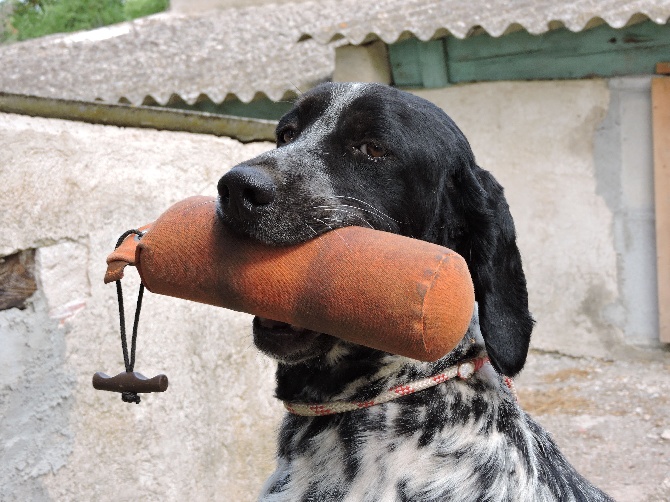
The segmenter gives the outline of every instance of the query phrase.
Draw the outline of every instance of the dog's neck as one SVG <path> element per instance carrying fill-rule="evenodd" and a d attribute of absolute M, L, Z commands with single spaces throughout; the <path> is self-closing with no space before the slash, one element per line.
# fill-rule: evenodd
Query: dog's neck
<path fill-rule="evenodd" d="M 319 403 L 333 400 L 363 401 L 371 399 L 393 386 L 400 385 L 437 374 L 465 360 L 481 356 L 484 352 L 484 345 L 479 328 L 478 315 L 475 309 L 468 331 L 457 347 L 444 357 L 434 362 L 423 362 L 342 341 L 340 341 L 324 356 L 293 365 L 280 363 L 277 370 L 277 382 L 276 397 L 281 400 L 291 402 Z"/>

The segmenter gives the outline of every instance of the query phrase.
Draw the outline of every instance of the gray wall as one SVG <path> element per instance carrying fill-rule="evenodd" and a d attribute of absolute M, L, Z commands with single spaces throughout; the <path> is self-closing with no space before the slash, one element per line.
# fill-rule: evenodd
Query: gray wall
<path fill-rule="evenodd" d="M 596 166 L 596 193 L 602 197 L 613 216 L 612 229 L 612 241 L 617 255 L 617 280 L 618 300 L 604 311 L 603 319 L 620 327 L 627 343 L 635 345 L 654 345 L 658 337 L 659 324 L 657 287 L 654 192 L 654 177 L 650 77 L 613 79 L 609 81 L 610 103 L 608 114 L 598 128 L 594 139 Z"/>

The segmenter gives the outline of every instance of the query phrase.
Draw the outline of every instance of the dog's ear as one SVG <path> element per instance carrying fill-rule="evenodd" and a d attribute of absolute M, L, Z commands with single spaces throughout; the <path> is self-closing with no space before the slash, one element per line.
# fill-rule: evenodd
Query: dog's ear
<path fill-rule="evenodd" d="M 498 372 L 508 376 L 514 376 L 524 367 L 534 321 L 528 309 L 528 298 L 525 277 L 517 244 L 514 223 L 501 186 L 489 172 L 475 166 L 463 171 L 457 183 L 463 209 L 464 230 L 457 249 L 467 261 L 472 277 L 479 309 L 480 326 L 490 360 Z"/>

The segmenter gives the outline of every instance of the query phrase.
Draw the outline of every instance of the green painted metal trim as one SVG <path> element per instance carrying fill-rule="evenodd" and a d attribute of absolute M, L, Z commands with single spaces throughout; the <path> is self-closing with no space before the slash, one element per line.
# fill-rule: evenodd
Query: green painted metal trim
<path fill-rule="evenodd" d="M 575 33 L 563 28 L 534 36 L 525 31 L 519 31 L 496 38 L 486 34 L 460 39 L 451 36 L 443 39 L 441 48 L 435 41 L 423 42 L 416 39 L 409 39 L 389 46 L 394 83 L 401 87 L 432 87 L 464 82 L 510 80 L 572 79 L 596 77 L 609 77 L 640 74 L 654 74 L 656 62 L 667 59 L 670 52 L 670 24 L 660 25 L 647 21 L 619 29 L 604 25 Z M 423 78 L 429 72 L 438 72 L 448 77 L 447 84 L 435 85 L 437 81 Z M 441 54 L 446 70 L 438 69 L 436 62 Z M 396 73 L 396 69 L 404 70 Z"/>
<path fill-rule="evenodd" d="M 207 113 L 146 106 L 138 106 L 56 99 L 7 93 L 0 92 L 0 112 L 87 122 L 97 124 L 179 131 L 230 137 L 242 142 L 263 141 L 274 141 L 276 121 L 234 117 Z"/>
<path fill-rule="evenodd" d="M 177 104 L 166 105 L 165 108 L 172 108 L 216 114 L 240 117 L 277 121 L 292 108 L 293 103 L 289 101 L 276 102 L 266 98 L 254 100 L 248 103 L 237 100 L 230 100 L 217 104 L 210 100 L 204 100 L 190 105 L 184 102 Z"/>

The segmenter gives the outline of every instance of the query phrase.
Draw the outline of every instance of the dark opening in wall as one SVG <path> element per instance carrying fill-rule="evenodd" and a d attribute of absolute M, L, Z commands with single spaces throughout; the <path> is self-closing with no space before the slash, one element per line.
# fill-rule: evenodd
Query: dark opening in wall
<path fill-rule="evenodd" d="M 25 302 L 37 289 L 34 272 L 35 270 L 35 250 L 31 249 L 0 258 L 0 310 L 5 310 L 13 308 L 23 309 L 26 307 Z"/>

